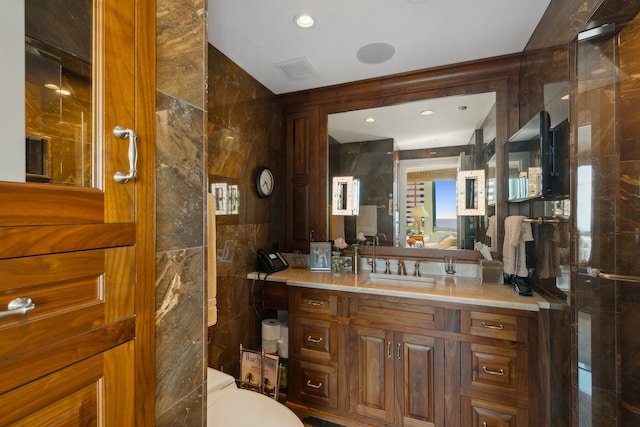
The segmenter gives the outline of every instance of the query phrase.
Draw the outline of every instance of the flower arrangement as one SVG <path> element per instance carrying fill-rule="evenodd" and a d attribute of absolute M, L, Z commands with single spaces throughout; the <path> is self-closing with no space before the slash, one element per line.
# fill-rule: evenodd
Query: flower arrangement
<path fill-rule="evenodd" d="M 406 241 L 409 246 L 412 247 L 416 244 L 416 240 L 412 238 L 407 238 L 407 240 Z"/>
<path fill-rule="evenodd" d="M 348 245 L 344 238 L 340 237 L 338 237 L 338 238 L 334 240 L 333 246 L 334 246 L 336 252 L 342 253 L 348 246 Z"/>
<path fill-rule="evenodd" d="M 364 243 L 367 239 L 363 232 L 358 232 L 356 236 L 356 242 L 353 244 L 356 245 L 356 246 Z"/>

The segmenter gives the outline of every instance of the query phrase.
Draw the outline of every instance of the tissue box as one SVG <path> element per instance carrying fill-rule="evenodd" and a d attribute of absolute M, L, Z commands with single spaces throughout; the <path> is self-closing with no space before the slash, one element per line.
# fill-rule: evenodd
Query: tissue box
<path fill-rule="evenodd" d="M 479 265 L 479 269 L 478 270 L 479 274 L 478 278 L 482 284 L 488 283 L 497 284 L 503 284 L 503 265 L 502 261 L 494 260 L 489 260 L 483 259 L 478 261 Z"/>

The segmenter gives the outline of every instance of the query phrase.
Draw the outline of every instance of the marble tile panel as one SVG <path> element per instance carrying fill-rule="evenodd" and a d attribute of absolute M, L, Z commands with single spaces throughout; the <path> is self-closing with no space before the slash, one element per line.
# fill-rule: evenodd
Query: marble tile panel
<path fill-rule="evenodd" d="M 206 5 L 204 0 L 157 0 L 156 12 L 157 54 L 157 86 L 158 90 L 185 101 L 202 109 L 205 109 L 205 97 L 206 65 Z"/>
<path fill-rule="evenodd" d="M 204 115 L 203 111 L 174 98 L 158 93 L 157 104 L 157 154 L 156 158 L 157 212 L 157 248 L 159 252 L 187 247 L 203 246 L 204 220 L 204 163 L 203 150 L 204 140 L 203 129 Z"/>
<path fill-rule="evenodd" d="M 626 161 L 618 163 L 618 190 L 616 193 L 616 229 L 619 231 L 638 233 L 640 237 L 640 161 Z M 640 146 L 640 143 L 636 144 Z"/>
<path fill-rule="evenodd" d="M 194 427 L 205 426 L 206 412 L 206 404 L 202 386 L 200 386 L 158 417 L 157 417 L 155 427 Z"/>
<path fill-rule="evenodd" d="M 244 313 L 228 322 L 221 322 L 214 327 L 209 328 L 209 365 L 217 369 L 222 370 L 237 378 L 239 377 L 239 346 L 241 343 L 246 347 L 252 347 L 249 343 L 249 334 L 250 328 L 255 328 L 255 325 L 249 325 L 249 317 L 247 313 Z"/>
<path fill-rule="evenodd" d="M 202 384 L 203 380 L 204 346 L 206 327 L 204 319 L 205 286 L 204 279 L 204 266 L 205 252 L 203 248 L 198 248 L 164 253 L 157 256 L 156 265 L 156 413 L 160 415 Z"/>
<path fill-rule="evenodd" d="M 617 371 L 619 361 L 617 351 L 617 347 L 618 327 L 617 323 L 619 319 L 617 313 L 595 311 L 591 313 L 591 348 L 592 356 L 591 361 L 592 373 L 592 383 L 594 388 L 613 390 L 617 390 Z"/>

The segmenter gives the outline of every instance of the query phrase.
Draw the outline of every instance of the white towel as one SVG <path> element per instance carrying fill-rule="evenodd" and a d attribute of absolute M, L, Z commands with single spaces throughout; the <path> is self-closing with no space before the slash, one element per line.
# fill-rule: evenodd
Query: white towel
<path fill-rule="evenodd" d="M 330 240 L 334 240 L 340 237 L 345 238 L 345 216 L 341 215 L 336 215 L 330 214 L 329 232 Z M 329 212 L 332 212 L 332 207 L 330 204 L 329 208 Z"/>
<path fill-rule="evenodd" d="M 359 215 L 356 218 L 356 233 L 363 232 L 365 236 L 377 236 L 377 205 L 365 205 L 360 207 Z"/>
<path fill-rule="evenodd" d="M 526 264 L 526 241 L 533 241 L 533 237 L 530 223 L 523 221 L 526 217 L 522 216 L 508 216 L 505 220 L 505 232 L 503 248 L 503 256 L 504 272 L 507 274 L 515 274 L 518 276 L 525 277 L 529 276 Z"/>

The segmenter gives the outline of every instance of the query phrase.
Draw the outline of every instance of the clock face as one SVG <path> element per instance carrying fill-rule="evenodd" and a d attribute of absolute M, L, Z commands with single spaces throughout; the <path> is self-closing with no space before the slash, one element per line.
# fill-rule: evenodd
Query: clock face
<path fill-rule="evenodd" d="M 271 195 L 273 191 L 274 187 L 274 178 L 272 172 L 267 168 L 263 168 L 258 171 L 256 178 L 256 186 L 258 194 L 262 197 L 267 197 Z"/>

